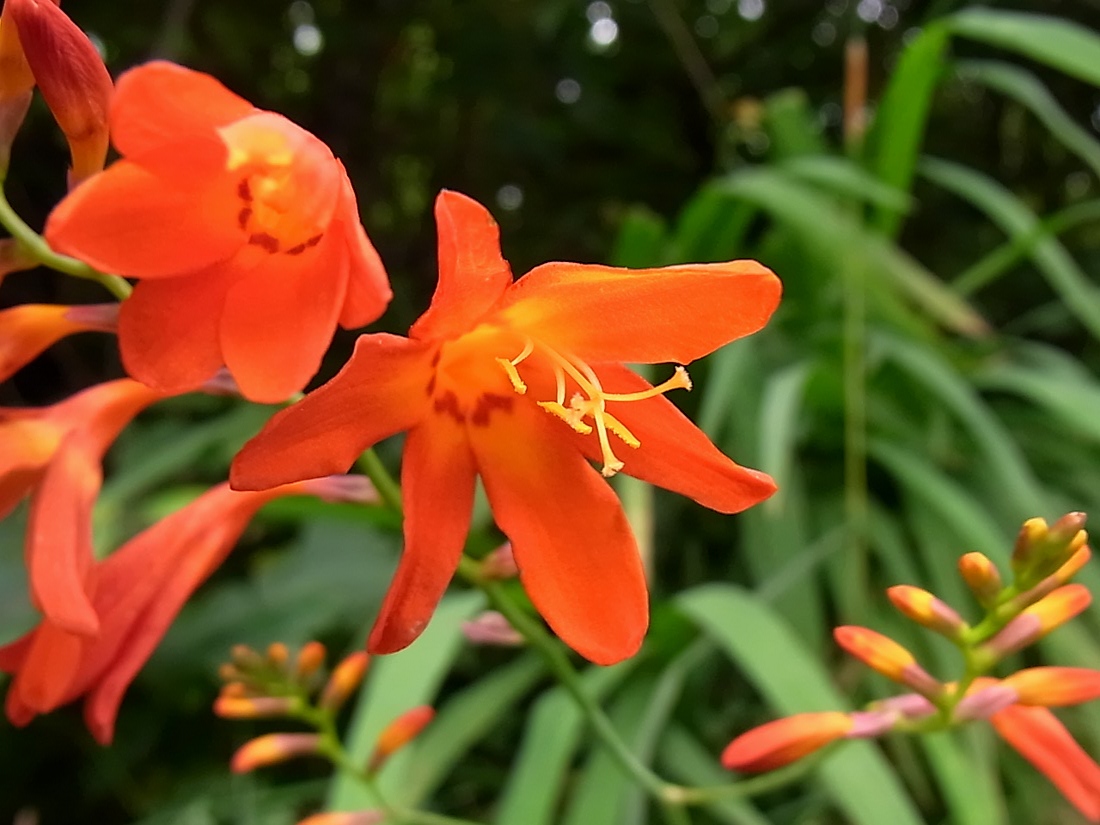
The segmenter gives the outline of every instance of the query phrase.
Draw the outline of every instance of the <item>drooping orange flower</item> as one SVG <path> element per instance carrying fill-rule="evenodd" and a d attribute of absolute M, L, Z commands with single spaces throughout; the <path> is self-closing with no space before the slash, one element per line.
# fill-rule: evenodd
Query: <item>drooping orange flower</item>
<path fill-rule="evenodd" d="M 0 381 L 4 381 L 61 338 L 80 332 L 89 331 L 114 332 L 117 324 L 118 304 L 76 306 L 33 304 L 27 304 L 0 311 Z"/>
<path fill-rule="evenodd" d="M 259 110 L 208 76 L 165 62 L 152 62 L 121 75 L 109 114 L 113 142 L 124 158 L 73 191 L 51 214 L 44 234 L 55 248 L 102 270 L 141 280 L 122 306 L 119 335 L 123 364 L 132 376 L 154 388 L 174 392 L 194 389 L 225 364 L 247 398 L 265 402 L 281 401 L 302 388 L 314 374 L 338 324 L 350 329 L 376 320 L 391 297 L 383 266 L 361 225 L 352 188 L 343 167 L 320 140 L 278 114 Z"/>
<path fill-rule="evenodd" d="M 86 580 L 93 563 L 91 516 L 102 482 L 101 459 L 120 432 L 140 411 L 165 396 L 137 382 L 123 379 L 92 387 L 48 408 L 0 408 L 0 519 L 6 516 L 24 496 L 33 491 L 25 547 L 32 597 L 37 607 L 56 625 L 74 634 L 89 636 L 98 631 L 98 620 L 86 593 Z"/>
<path fill-rule="evenodd" d="M 113 87 L 110 77 L 95 47 L 81 29 L 52 0 L 5 0 L 0 22 L 0 145 L 3 149 L 5 167 L 11 140 L 21 124 L 33 86 L 37 84 L 69 144 L 73 163 L 71 180 L 74 184 L 103 169 L 109 143 L 107 113 Z"/>
<path fill-rule="evenodd" d="M 768 497 L 776 488 L 768 475 L 741 467 L 722 454 L 662 393 L 687 384 L 683 369 L 655 388 L 621 363 L 689 362 L 762 327 L 778 304 L 781 286 L 772 272 L 752 261 L 635 270 L 568 263 L 545 263 L 515 282 L 500 252 L 497 226 L 484 207 L 458 193 L 443 192 L 435 204 L 439 236 L 439 281 L 431 306 L 412 327 L 408 338 L 384 334 L 363 335 L 342 372 L 299 404 L 278 413 L 235 459 L 230 482 L 239 489 L 257 489 L 346 469 L 363 450 L 385 437 L 407 430 L 402 469 L 405 549 L 368 644 L 371 652 L 390 653 L 410 644 L 423 630 L 458 564 L 470 522 L 476 477 L 481 476 L 498 524 L 511 541 L 523 584 L 542 615 L 564 641 L 593 662 L 612 663 L 635 653 L 644 635 L 649 612 L 646 585 L 634 538 L 614 492 L 589 461 L 601 463 L 605 477 L 619 470 L 683 494 L 722 513 L 738 512 Z"/>
<path fill-rule="evenodd" d="M 217 485 L 199 498 L 145 530 L 103 561 L 93 564 L 85 577 L 85 589 L 96 619 L 97 631 L 89 636 L 76 634 L 47 616 L 32 632 L 0 650 L 0 670 L 15 674 L 7 695 L 6 712 L 13 724 L 19 725 L 85 695 L 85 720 L 94 737 L 104 745 L 111 741 L 122 696 L 191 594 L 222 563 L 257 510 L 266 503 L 281 496 L 309 494 L 337 500 L 362 500 L 368 484 L 346 485 L 343 478 L 325 478 L 259 492 L 241 493 L 230 490 L 227 484 Z"/>

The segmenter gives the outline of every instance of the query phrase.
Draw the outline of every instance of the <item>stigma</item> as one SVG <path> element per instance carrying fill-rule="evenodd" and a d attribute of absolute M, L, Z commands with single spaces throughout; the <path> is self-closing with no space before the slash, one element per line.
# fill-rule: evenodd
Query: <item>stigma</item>
<path fill-rule="evenodd" d="M 580 435 L 589 435 L 595 430 L 600 446 L 603 465 L 601 471 L 603 477 L 612 477 L 625 466 L 612 449 L 610 433 L 632 450 L 638 448 L 641 442 L 623 423 L 607 410 L 608 402 L 622 403 L 639 401 L 658 396 L 674 389 L 691 389 L 693 385 L 684 366 L 676 366 L 673 376 L 660 384 L 641 391 L 629 393 L 612 393 L 605 391 L 595 371 L 581 359 L 562 353 L 528 338 L 520 354 L 512 359 L 496 358 L 497 362 L 506 373 L 515 392 L 522 395 L 527 393 L 528 388 L 519 371 L 518 366 L 533 354 L 541 355 L 552 364 L 555 377 L 556 399 L 537 401 L 538 406 L 561 420 Z M 571 383 L 575 386 L 566 401 Z"/>

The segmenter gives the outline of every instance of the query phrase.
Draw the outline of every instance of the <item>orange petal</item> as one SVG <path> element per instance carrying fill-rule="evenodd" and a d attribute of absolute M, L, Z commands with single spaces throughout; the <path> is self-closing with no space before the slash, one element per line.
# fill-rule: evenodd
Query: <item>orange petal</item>
<path fill-rule="evenodd" d="M 216 373 L 223 364 L 219 334 L 219 327 L 226 294 L 232 282 L 231 277 L 225 273 L 225 264 L 220 263 L 185 277 L 142 281 L 136 285 L 131 296 L 121 304 L 119 327 L 119 343 L 122 360 L 127 372 L 145 385 L 170 393 L 193 390 Z"/>
<path fill-rule="evenodd" d="M 623 472 L 653 484 L 686 496 L 707 507 L 723 513 L 739 512 L 771 496 L 777 490 L 774 481 L 767 474 L 738 465 L 718 450 L 701 430 L 682 413 L 663 395 L 641 401 L 622 403 L 608 402 L 608 411 L 640 440 L 640 448 L 617 447 L 616 454 L 624 463 Z M 650 384 L 628 368 L 607 363 L 596 370 L 605 390 L 614 393 L 638 392 L 650 388 Z M 590 460 L 600 462 L 601 456 L 598 441 L 593 434 L 580 439 Z"/>
<path fill-rule="evenodd" d="M 279 403 L 302 389 L 316 373 L 333 337 L 347 285 L 347 265 L 340 237 L 328 232 L 325 238 L 316 248 L 300 255 L 272 254 L 229 289 L 221 318 L 220 339 L 225 363 L 246 399 L 263 403 Z"/>
<path fill-rule="evenodd" d="M 354 192 L 341 164 L 343 175 L 341 194 L 332 231 L 343 231 L 349 257 L 348 286 L 339 322 L 343 328 L 352 329 L 366 325 L 378 319 L 384 311 L 393 296 L 383 263 L 366 233 L 360 220 Z"/>
<path fill-rule="evenodd" d="M 819 712 L 798 714 L 773 721 L 750 730 L 734 739 L 724 750 L 720 761 L 725 768 L 742 772 L 759 772 L 771 770 L 789 764 L 810 754 L 831 742 L 844 737 L 854 725 L 849 715 L 841 712 Z"/>
<path fill-rule="evenodd" d="M 83 636 L 91 636 L 98 632 L 99 622 L 86 591 L 86 577 L 93 561 L 91 512 L 102 482 L 102 474 L 96 457 L 90 455 L 85 445 L 75 435 L 67 438 L 47 467 L 31 504 L 26 541 L 26 553 L 32 594 L 36 604 L 49 621 L 66 631 Z"/>
<path fill-rule="evenodd" d="M 688 363 L 725 344 L 762 328 L 778 305 L 782 287 L 776 275 L 753 260 L 719 264 L 701 264 L 637 270 L 568 263 L 549 263 L 538 267 L 513 284 L 500 307 L 503 322 L 553 348 L 589 362 Z"/>
<path fill-rule="evenodd" d="M 57 447 L 63 432 L 50 422 L 32 418 L 33 412 L 21 415 L 12 410 L 0 410 L 0 518 L 6 517 L 22 499 L 33 489 Z"/>
<path fill-rule="evenodd" d="M 387 593 L 369 640 L 368 649 L 374 653 L 391 653 L 402 649 L 416 639 L 427 625 L 458 564 L 470 524 L 475 486 L 475 468 L 464 426 L 436 412 L 432 418 L 409 432 L 403 452 L 401 479 L 405 512 L 404 523 L 405 544 L 397 571 Z"/>
<path fill-rule="evenodd" d="M 521 579 L 533 603 L 555 632 L 574 650 L 597 664 L 609 665 L 633 655 L 640 646 L 648 624 L 648 602 L 646 584 L 634 537 L 614 491 L 577 449 L 560 421 L 519 397 L 509 410 L 496 410 L 487 426 L 470 428 L 477 463 L 497 523 L 511 541 Z"/>
<path fill-rule="evenodd" d="M 13 673 L 17 671 L 25 660 L 33 643 L 37 628 L 13 641 L 0 647 L 0 672 Z"/>
<path fill-rule="evenodd" d="M 409 336 L 415 339 L 441 339 L 458 335 L 470 330 L 512 283 L 511 269 L 501 255 L 498 226 L 487 210 L 473 199 L 456 192 L 443 190 L 437 198 L 435 205 L 439 250 L 439 279 L 430 307 L 411 327 Z"/>
<path fill-rule="evenodd" d="M 25 659 L 15 676 L 10 690 L 18 694 L 22 705 L 37 714 L 50 712 L 72 699 L 71 685 L 80 665 L 83 652 L 89 641 L 78 636 L 67 632 L 48 622 L 44 622 L 35 634 Z"/>
<path fill-rule="evenodd" d="M 423 344 L 388 334 L 360 335 L 353 354 L 338 375 L 298 403 L 276 414 L 234 459 L 230 477 L 234 490 L 263 489 L 284 483 L 346 471 L 366 448 L 417 423 L 427 410 L 430 350 Z"/>
<path fill-rule="evenodd" d="M 235 182 L 224 170 L 225 148 L 212 139 L 163 149 L 160 166 L 177 171 L 169 176 L 123 159 L 77 187 L 51 212 L 44 231 L 49 244 L 59 251 L 82 260 L 100 270 L 131 277 L 172 277 L 193 272 L 230 256 L 246 240 L 238 223 L 239 202 L 234 193 Z"/>
<path fill-rule="evenodd" d="M 1058 789 L 1085 817 L 1095 822 L 1100 821 L 1100 768 L 1077 743 L 1066 729 L 1048 709 L 1035 707 L 1012 706 L 992 716 L 991 721 L 998 734 L 1053 783 Z"/>
<path fill-rule="evenodd" d="M 124 72 L 118 79 L 110 113 L 113 143 L 123 155 L 136 155 L 179 140 L 189 134 L 210 133 L 217 128 L 258 111 L 249 102 L 232 93 L 213 77 L 166 61 L 153 61 Z"/>
<path fill-rule="evenodd" d="M 1011 688 L 1017 693 L 1018 703 L 1023 705 L 1060 706 L 1074 705 L 1100 698 L 1100 671 L 1086 668 L 1064 667 L 1035 667 L 1018 671 L 1003 680 L 1002 684 Z"/>

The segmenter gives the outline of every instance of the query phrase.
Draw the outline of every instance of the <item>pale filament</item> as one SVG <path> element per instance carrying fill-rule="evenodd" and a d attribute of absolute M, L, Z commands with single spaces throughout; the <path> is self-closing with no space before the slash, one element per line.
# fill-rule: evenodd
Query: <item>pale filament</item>
<path fill-rule="evenodd" d="M 681 366 L 677 366 L 673 376 L 661 384 L 643 391 L 628 393 L 608 393 L 604 391 L 598 377 L 589 365 L 579 359 L 568 357 L 540 343 L 537 348 L 550 359 L 554 368 L 556 387 L 556 401 L 537 402 L 543 409 L 561 419 L 582 436 L 590 434 L 593 428 L 583 420 L 590 415 L 595 425 L 603 459 L 602 473 L 606 478 L 615 475 L 625 465 L 614 455 L 607 432 L 613 433 L 628 446 L 636 449 L 641 443 L 623 424 L 606 410 L 606 401 L 625 402 L 638 401 L 657 396 L 678 388 L 691 389 L 692 384 L 686 370 Z M 519 394 L 526 394 L 527 388 L 516 367 L 533 353 L 536 345 L 532 339 L 528 338 L 520 354 L 512 359 L 495 359 L 505 371 L 515 391 Z M 566 375 L 573 379 L 582 392 L 575 393 L 565 405 Z"/>

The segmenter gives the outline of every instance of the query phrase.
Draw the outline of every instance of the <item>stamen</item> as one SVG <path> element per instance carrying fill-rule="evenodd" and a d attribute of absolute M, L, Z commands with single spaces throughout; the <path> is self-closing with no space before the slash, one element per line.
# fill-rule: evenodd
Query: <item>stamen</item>
<path fill-rule="evenodd" d="M 527 390 L 527 386 L 520 376 L 516 367 L 529 356 L 533 353 L 534 345 L 532 339 L 527 338 L 523 349 L 519 355 L 513 359 L 495 358 L 496 362 L 504 369 L 509 378 L 514 390 L 519 394 L 525 394 Z"/>
<path fill-rule="evenodd" d="M 660 395 L 674 389 L 692 389 L 692 382 L 684 366 L 677 366 L 673 376 L 664 382 L 647 390 L 631 393 L 618 394 L 612 393 L 603 393 L 602 397 L 607 400 L 616 401 L 637 401 Z"/>
<path fill-rule="evenodd" d="M 564 421 L 573 429 L 580 434 L 587 435 L 592 432 L 592 427 L 584 422 L 577 410 L 565 407 L 564 405 L 554 402 L 537 402 L 540 407 Z"/>

